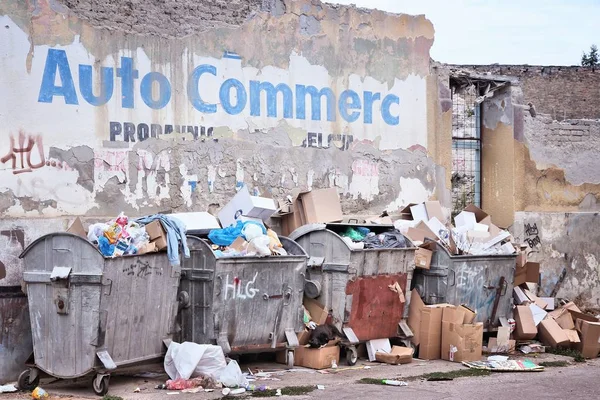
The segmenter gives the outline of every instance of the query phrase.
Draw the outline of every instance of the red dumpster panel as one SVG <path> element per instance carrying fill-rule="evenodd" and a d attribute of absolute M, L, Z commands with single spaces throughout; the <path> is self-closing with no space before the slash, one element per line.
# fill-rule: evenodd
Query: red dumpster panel
<path fill-rule="evenodd" d="M 346 294 L 353 296 L 348 326 L 352 328 L 354 332 L 361 341 L 382 338 L 397 337 L 398 325 L 402 318 L 405 303 L 400 302 L 399 295 L 391 290 L 388 286 L 398 282 L 406 295 L 407 274 L 398 274 L 396 275 L 383 275 L 371 277 L 362 277 L 347 283 Z"/>

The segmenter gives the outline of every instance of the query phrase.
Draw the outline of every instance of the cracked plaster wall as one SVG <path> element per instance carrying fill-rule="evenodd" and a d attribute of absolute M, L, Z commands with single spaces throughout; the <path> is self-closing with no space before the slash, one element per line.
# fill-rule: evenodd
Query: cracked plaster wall
<path fill-rule="evenodd" d="M 26 244 L 42 234 L 66 228 L 76 215 L 84 215 L 86 223 L 111 218 L 123 211 L 133 217 L 163 211 L 202 211 L 222 207 L 244 183 L 253 194 L 280 199 L 295 189 L 337 187 L 346 214 L 377 214 L 384 210 L 394 211 L 408 203 L 437 198 L 449 208 L 449 178 L 445 132 L 452 121 L 442 99 L 448 88 L 435 70 L 431 73 L 429 51 L 433 41 L 433 25 L 423 16 L 399 15 L 311 1 L 268 1 L 228 2 L 168 2 L 44 0 L 10 0 L 0 3 L 0 91 L 7 94 L 0 119 L 0 230 L 25 232 Z M 335 121 L 326 120 L 326 102 L 321 103 L 323 118 L 314 121 L 307 99 L 307 119 L 297 118 L 297 99 L 293 97 L 292 116 L 282 116 L 283 96 L 276 97 L 276 116 L 268 116 L 264 92 L 259 103 L 261 115 L 251 115 L 249 104 L 240 114 L 227 114 L 221 110 L 220 86 L 227 78 L 238 79 L 248 91 L 250 80 L 329 88 L 337 100 L 347 88 L 358 93 L 364 106 L 364 92 L 380 93 L 382 98 L 373 100 L 372 123 L 365 123 L 364 109 L 356 122 L 345 121 L 337 111 Z M 66 96 L 54 95 L 49 103 L 39 100 L 50 51 L 65 51 L 77 104 L 67 104 Z M 190 100 L 189 82 L 192 71 L 201 64 L 213 65 L 217 73 L 200 78 L 198 88 L 203 100 L 218 105 L 217 113 L 199 113 Z M 168 104 L 155 110 L 146 103 L 162 98 L 161 84 L 153 82 L 142 97 L 142 81 L 150 72 L 163 74 L 171 90 Z M 139 75 L 133 80 L 132 108 L 123 107 L 127 92 L 117 68 L 124 68 L 123 57 L 130 58 Z M 17 285 L 20 268 L 15 245 L 11 252 L 0 253 L 0 260 L 13 272 L 0 285 Z M 84 88 L 100 99 L 107 88 L 102 70 L 113 78 L 113 94 L 105 104 L 93 105 L 83 97 Z M 391 104 L 389 113 L 400 118 L 397 126 L 383 120 L 382 103 L 387 94 L 399 97 L 399 104 Z M 62 72 L 55 65 L 49 69 L 61 76 L 48 83 L 65 92 Z M 92 70 L 90 87 L 80 82 L 87 64 Z M 240 99 L 229 96 L 231 104 Z"/>

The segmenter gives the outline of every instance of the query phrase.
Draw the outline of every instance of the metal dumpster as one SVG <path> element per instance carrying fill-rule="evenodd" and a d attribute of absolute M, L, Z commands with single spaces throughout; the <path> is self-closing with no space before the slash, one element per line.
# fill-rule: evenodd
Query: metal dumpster
<path fill-rule="evenodd" d="M 183 261 L 180 289 L 180 297 L 183 307 L 180 311 L 178 319 L 181 329 L 180 341 L 189 341 L 204 344 L 219 344 L 226 354 L 254 353 L 287 349 L 287 365 L 293 366 L 294 348 L 298 346 L 297 333 L 303 330 L 303 316 L 302 299 L 307 260 L 306 252 L 296 243 L 284 237 L 279 238 L 288 255 L 265 257 L 231 257 L 217 258 L 206 240 L 193 236 L 187 236 L 191 257 Z"/>
<path fill-rule="evenodd" d="M 179 284 L 180 268 L 170 266 L 166 253 L 150 253 L 142 255 L 105 258 L 94 245 L 82 237 L 66 233 L 53 233 L 39 238 L 26 248 L 20 257 L 24 259 L 24 279 L 27 285 L 33 344 L 33 354 L 32 367 L 21 374 L 18 383 L 21 389 L 35 389 L 42 372 L 56 378 L 71 379 L 94 373 L 93 387 L 95 394 L 104 395 L 108 390 L 110 373 L 117 368 L 162 357 L 173 334 L 177 309 L 177 290 Z"/>
<path fill-rule="evenodd" d="M 16 380 L 32 351 L 32 344 L 31 329 L 27 299 L 20 286 L 9 286 L 5 287 L 0 287 L 0 385 L 9 382 Z"/>
<path fill-rule="evenodd" d="M 408 316 L 410 293 L 406 290 L 410 285 L 415 266 L 414 259 L 415 247 L 353 250 L 338 234 L 349 227 L 365 227 L 376 233 L 381 233 L 394 229 L 392 225 L 311 224 L 303 226 L 292 233 L 290 237 L 303 247 L 309 255 L 305 292 L 310 297 L 319 301 L 329 310 L 335 325 L 346 334 L 350 342 L 346 354 L 348 364 L 352 365 L 356 363 L 357 356 L 355 344 L 372 339 L 398 337 L 399 323 Z M 389 289 L 398 281 L 405 298 L 405 303 L 401 302 L 399 294 Z M 408 244 L 412 246 L 411 241 L 405 238 Z"/>
<path fill-rule="evenodd" d="M 465 305 L 477 312 L 476 322 L 484 322 L 484 329 L 489 331 L 498 326 L 500 317 L 510 317 L 512 300 L 513 283 L 516 260 L 516 255 L 487 255 L 483 256 L 463 255 L 459 256 L 451 255 L 445 247 L 435 242 L 435 249 L 429 270 L 417 269 L 413 280 L 413 284 L 426 304 L 448 303 L 456 305 Z"/>

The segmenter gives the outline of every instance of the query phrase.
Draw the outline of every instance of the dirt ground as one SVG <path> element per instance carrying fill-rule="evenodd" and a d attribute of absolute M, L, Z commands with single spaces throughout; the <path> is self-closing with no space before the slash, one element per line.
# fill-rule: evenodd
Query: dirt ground
<path fill-rule="evenodd" d="M 419 393 L 425 396 L 420 398 L 437 398 L 433 389 L 437 387 L 444 391 L 462 382 L 471 382 L 477 387 L 478 380 L 483 379 L 497 381 L 494 377 L 510 377 L 548 383 L 549 375 L 569 371 L 586 371 L 597 376 L 600 368 L 600 361 L 595 360 L 577 364 L 572 358 L 548 354 L 521 357 L 537 362 L 562 361 L 540 373 L 494 373 L 488 377 L 475 377 L 457 378 L 450 382 L 433 382 L 423 379 L 422 375 L 437 372 L 444 372 L 466 370 L 461 364 L 438 360 L 432 361 L 415 360 L 409 364 L 394 366 L 369 362 L 361 359 L 355 367 L 347 367 L 341 364 L 337 369 L 318 371 L 301 368 L 286 371 L 282 365 L 271 362 L 242 362 L 241 367 L 244 372 L 250 369 L 254 373 L 260 371 L 273 373 L 267 379 L 250 382 L 258 386 L 265 385 L 275 389 L 279 388 L 302 387 L 293 399 L 328 397 L 332 395 L 340 396 L 344 393 L 351 398 L 371 397 L 369 393 L 380 392 L 384 399 L 391 389 L 414 393 L 410 397 L 419 398 Z M 157 400 L 173 397 L 178 400 L 197 399 L 219 399 L 223 397 L 220 388 L 212 392 L 186 393 L 155 389 L 156 385 L 163 383 L 168 379 L 161 364 L 156 364 L 123 371 L 111 376 L 109 395 L 116 398 L 109 400 L 137 400 L 142 399 Z M 49 400 L 56 400 L 68 398 L 73 400 L 100 399 L 92 391 L 91 378 L 76 381 L 57 381 L 44 378 L 40 384 L 50 395 Z M 375 382 L 382 379 L 391 379 L 406 380 L 410 386 L 402 388 L 369 384 L 364 382 Z M 31 399 L 31 393 L 13 393 L 0 395 L 0 400 L 9 399 Z M 317 385 L 322 385 L 324 390 L 316 389 Z M 140 389 L 140 393 L 133 393 L 136 388 Z"/>

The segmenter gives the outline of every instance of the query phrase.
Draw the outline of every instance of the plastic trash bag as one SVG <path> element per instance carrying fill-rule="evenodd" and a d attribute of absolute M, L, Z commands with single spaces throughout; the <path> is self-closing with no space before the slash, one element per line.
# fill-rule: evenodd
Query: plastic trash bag
<path fill-rule="evenodd" d="M 224 386 L 232 388 L 233 387 L 240 387 L 244 388 L 248 386 L 248 382 L 241 370 L 238 364 L 235 360 L 232 360 L 221 373 L 219 380 Z"/>
<path fill-rule="evenodd" d="M 269 247 L 271 240 L 270 236 L 262 235 L 256 237 L 250 241 L 248 248 L 248 253 L 255 253 L 257 256 L 262 257 L 271 255 L 271 251 Z"/>
<path fill-rule="evenodd" d="M 248 223 L 244 225 L 244 226 L 241 233 L 245 238 L 247 242 L 249 242 L 258 237 L 264 234 L 263 230 L 260 225 L 252 223 Z"/>
<path fill-rule="evenodd" d="M 214 345 L 202 345 L 190 342 L 179 343 L 171 342 L 164 360 L 164 365 L 165 371 L 173 381 L 181 378 L 186 380 L 198 376 L 208 376 L 218 380 L 222 371 L 226 368 L 226 363 L 222 348 Z"/>
<path fill-rule="evenodd" d="M 108 225 L 104 223 L 98 223 L 90 225 L 87 237 L 89 241 L 93 243 L 98 241 L 98 238 L 103 236 L 104 235 L 104 231 L 108 228 Z"/>
<path fill-rule="evenodd" d="M 110 244 L 109 240 L 106 237 L 102 236 L 98 238 L 98 245 L 99 249 L 103 256 L 108 257 L 112 257 L 115 251 L 115 247 L 117 247 L 113 244 Z"/>

